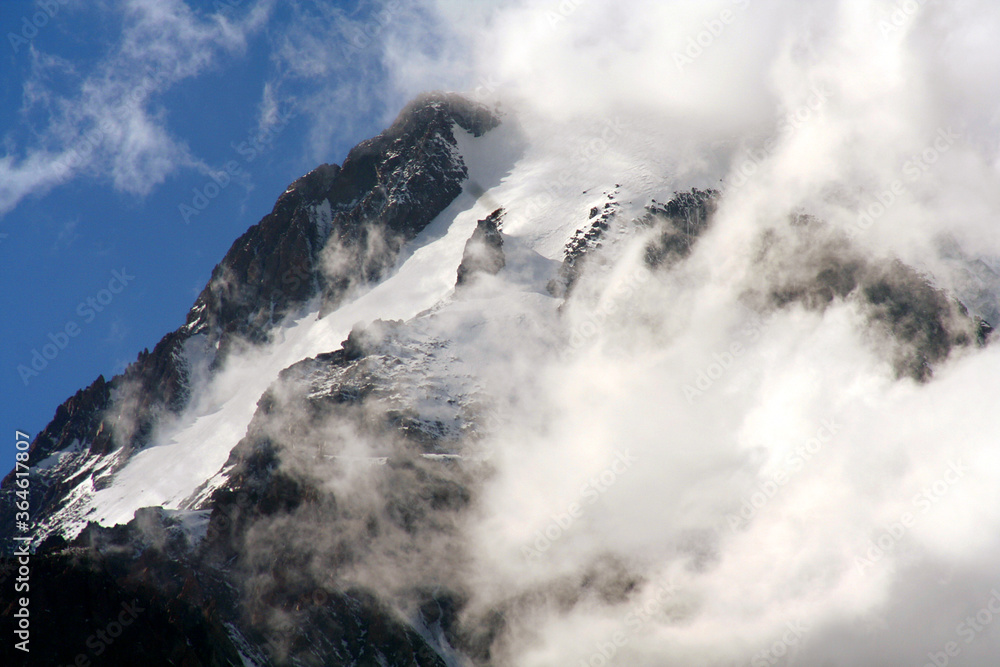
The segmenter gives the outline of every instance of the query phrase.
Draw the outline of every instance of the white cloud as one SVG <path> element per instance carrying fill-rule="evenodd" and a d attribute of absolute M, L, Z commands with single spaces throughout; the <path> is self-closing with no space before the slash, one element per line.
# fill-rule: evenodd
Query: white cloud
<path fill-rule="evenodd" d="M 218 14 L 205 16 L 194 13 L 183 1 L 124 0 L 112 8 L 100 7 L 94 19 L 100 20 L 99 11 L 114 11 L 122 16 L 124 26 L 120 40 L 89 72 L 80 72 L 64 60 L 31 48 L 32 72 L 24 91 L 24 115 L 32 121 L 38 114 L 44 118 L 32 138 L 19 147 L 7 141 L 7 153 L 0 158 L 0 213 L 7 213 L 26 196 L 43 194 L 58 184 L 82 175 L 108 179 L 117 190 L 140 195 L 147 194 L 178 167 L 206 169 L 183 142 L 172 135 L 166 127 L 167 111 L 156 103 L 158 96 L 185 79 L 195 77 L 219 61 L 222 55 L 242 52 L 248 36 L 262 29 L 269 14 L 271 2 L 259 2 L 236 18 Z"/>
<path fill-rule="evenodd" d="M 1000 651 L 994 633 L 980 632 L 968 644 L 958 625 L 989 602 L 1000 552 L 1000 475 L 994 411 L 1000 383 L 1000 353 L 995 346 L 951 358 L 926 385 L 896 380 L 858 306 L 840 302 L 822 313 L 792 307 L 773 316 L 760 336 L 744 340 L 740 361 L 697 402 L 688 401 L 682 386 L 716 361 L 744 325 L 738 298 L 762 282 L 752 261 L 765 227 L 781 235 L 790 213 L 808 211 L 853 236 L 871 257 L 903 257 L 944 285 L 959 284 L 957 265 L 939 256 L 945 235 L 953 240 L 954 256 L 1000 263 L 997 112 L 1000 57 L 990 42 L 1000 28 L 1000 9 L 984 0 L 943 3 L 895 3 L 867 0 L 657 2 L 645 1 L 439 2 L 388 3 L 376 22 L 320 4 L 293 3 L 291 25 L 275 36 L 275 76 L 263 89 L 259 122 L 265 128 L 282 100 L 295 99 L 311 121 L 309 141 L 319 162 L 362 114 L 399 106 L 415 92 L 438 87 L 477 90 L 515 110 L 528 142 L 567 157 L 548 168 L 530 148 L 518 166 L 536 168 L 531 178 L 490 192 L 509 210 L 511 239 L 557 257 L 571 210 L 552 206 L 540 232 L 517 205 L 557 181 L 556 196 L 612 186 L 620 169 L 643 168 L 666 190 L 722 182 L 728 186 L 713 228 L 674 274 L 626 298 L 575 357 L 563 362 L 524 332 L 525 317 L 495 342 L 504 370 L 487 378 L 495 394 L 516 402 L 518 423 L 496 435 L 497 467 L 468 530 L 473 574 L 462 577 L 483 608 L 612 556 L 649 582 L 671 579 L 678 589 L 636 629 L 625 623 L 631 605 L 653 591 L 641 585 L 626 602 L 533 608 L 512 616 L 510 662 L 523 666 L 589 662 L 622 624 L 630 632 L 616 654 L 620 664 L 923 664 L 950 641 L 958 641 L 967 664 L 988 664 Z M 32 107 L 52 109 L 54 120 L 34 152 L 0 158 L 0 210 L 70 175 L 105 166 L 120 189 L 142 193 L 179 164 L 199 166 L 188 150 L 166 132 L 152 89 L 118 117 L 115 102 L 142 82 L 144 65 L 163 73 L 166 86 L 205 70 L 221 52 L 238 52 L 266 15 L 263 8 L 240 23 L 194 16 L 177 2 L 128 4 L 128 34 L 116 56 L 82 80 L 71 107 L 35 77 L 29 97 Z M 607 470 L 623 447 L 636 458 L 534 563 L 526 563 L 521 547 L 581 496 L 584 483 Z M 106 141 L 64 175 L 55 167 L 80 133 L 107 119 Z M 591 293 L 563 312 L 567 330 L 589 320 L 613 287 L 592 274 Z M 575 144 L 600 132 L 609 117 L 625 129 L 609 149 L 584 166 Z M 39 71 L 81 76 L 38 55 Z M 608 272 L 636 269 L 638 245 Z M 625 341 L 625 355 L 611 357 L 606 350 Z M 729 520 L 747 512 L 737 531 Z"/>
<path fill-rule="evenodd" d="M 390 81 L 400 92 L 442 86 L 487 89 L 516 111 L 532 144 L 619 115 L 630 131 L 600 162 L 612 184 L 615 164 L 675 165 L 666 176 L 672 187 L 729 183 L 715 225 L 677 277 L 620 307 L 633 322 L 608 324 L 574 363 L 548 366 L 499 390 L 515 393 L 531 382 L 545 399 L 517 418 L 545 426 L 499 434 L 499 470 L 473 527 L 482 579 L 475 584 L 485 606 L 613 554 L 650 578 L 674 573 L 681 594 L 617 650 L 620 664 L 922 664 L 953 640 L 969 664 L 985 664 L 999 652 L 994 633 L 980 632 L 967 644 L 958 624 L 987 603 L 997 580 L 1000 470 L 991 405 L 1000 371 L 996 348 L 954 356 L 927 386 L 895 381 L 857 308 L 843 303 L 821 314 L 794 309 L 780 315 L 706 401 L 689 405 L 680 387 L 729 345 L 738 295 L 757 280 L 752 253 L 765 227 L 781 232 L 790 213 L 807 211 L 850 233 L 872 257 L 899 257 L 925 270 L 938 285 L 958 284 L 957 269 L 939 256 L 946 238 L 965 256 L 995 263 L 1000 254 L 997 154 L 998 91 L 988 84 L 1000 61 L 988 38 L 1000 27 L 1000 9 L 986 2 L 907 3 L 855 0 L 836 2 L 654 2 L 451 3 L 424 3 L 414 22 L 390 26 L 380 45 Z M 625 604 L 529 610 L 513 624 L 512 665 L 576 664 L 591 657 L 629 609 Z M 568 528 L 539 565 L 527 565 L 518 550 L 577 497 L 579 486 L 611 460 L 624 442 L 641 461 Z M 725 520 L 831 418 L 839 432 L 737 532 Z M 631 356 L 610 359 L 601 350 L 622 338 L 635 342 Z M 788 623 L 809 628 L 793 645 L 779 645 Z M 858 562 L 879 538 L 890 547 L 862 568 Z M 930 488 L 934 501 L 927 510 L 918 496 Z M 501 202 L 516 216 L 517 198 Z M 952 484 L 956 466 L 969 468 Z"/>

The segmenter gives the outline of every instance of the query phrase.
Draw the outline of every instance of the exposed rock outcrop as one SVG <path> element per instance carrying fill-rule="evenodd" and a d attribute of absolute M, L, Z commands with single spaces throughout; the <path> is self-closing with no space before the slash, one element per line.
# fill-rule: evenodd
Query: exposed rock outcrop
<path fill-rule="evenodd" d="M 503 250 L 503 239 L 500 231 L 504 210 L 500 208 L 491 213 L 487 218 L 478 221 L 477 226 L 464 249 L 462 261 L 458 269 L 456 287 L 460 287 L 470 284 L 478 274 L 496 275 L 505 265 L 505 258 Z"/>

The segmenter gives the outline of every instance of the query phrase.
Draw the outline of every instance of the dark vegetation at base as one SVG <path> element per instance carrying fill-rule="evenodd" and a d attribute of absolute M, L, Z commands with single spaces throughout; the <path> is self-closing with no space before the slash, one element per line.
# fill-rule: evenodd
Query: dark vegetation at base
<path fill-rule="evenodd" d="M 31 623 L 30 653 L 26 655 L 13 646 L 14 620 L 11 615 L 15 603 L 11 586 L 4 586 L 0 596 L 0 632 L 4 634 L 2 664 L 7 665 L 167 665 L 242 666 L 242 662 L 223 626 L 225 610 L 231 603 L 221 582 L 210 582 L 186 563 L 166 558 L 154 549 L 135 551 L 117 542 L 124 530 L 107 536 L 109 552 L 98 556 L 91 548 L 78 546 L 31 557 L 30 601 Z"/>

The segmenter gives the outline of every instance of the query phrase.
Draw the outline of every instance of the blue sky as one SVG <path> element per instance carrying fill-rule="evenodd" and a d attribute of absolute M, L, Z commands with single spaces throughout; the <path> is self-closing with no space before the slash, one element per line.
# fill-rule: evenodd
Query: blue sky
<path fill-rule="evenodd" d="M 420 82 L 400 82 L 387 70 L 384 34 L 425 20 L 419 9 L 399 3 L 223 0 L 79 0 L 3 1 L 0 5 L 0 96 L 0 227 L 6 321 L 0 363 L 3 379 L 3 469 L 12 467 L 16 428 L 33 436 L 50 421 L 58 404 L 102 374 L 108 379 L 184 321 L 187 310 L 232 242 L 266 213 L 289 183 L 321 162 L 341 162 L 351 146 L 383 129 Z"/>

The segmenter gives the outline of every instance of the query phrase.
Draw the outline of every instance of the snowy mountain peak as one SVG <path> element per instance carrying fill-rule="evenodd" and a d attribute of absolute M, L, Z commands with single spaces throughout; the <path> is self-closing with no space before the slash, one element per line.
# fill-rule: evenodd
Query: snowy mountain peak
<path fill-rule="evenodd" d="M 530 136 L 513 120 L 456 95 L 432 93 L 410 103 L 388 129 L 351 150 L 341 166 L 324 164 L 290 184 L 267 215 L 232 244 L 181 326 L 112 380 L 99 379 L 64 403 L 30 450 L 39 567 L 68 591 L 107 587 L 110 600 L 133 598 L 146 607 L 167 644 L 188 641 L 204 664 L 499 665 L 531 642 L 532 620 L 555 608 L 558 617 L 603 614 L 614 620 L 670 580 L 665 622 L 673 631 L 701 612 L 699 586 L 719 566 L 723 547 L 757 551 L 726 525 L 721 513 L 741 511 L 735 495 L 718 507 L 679 471 L 697 468 L 708 486 L 744 488 L 802 437 L 769 431 L 767 415 L 814 386 L 797 367 L 773 377 L 764 373 L 787 356 L 803 355 L 848 388 L 858 381 L 897 387 L 904 397 L 933 384 L 936 372 L 988 345 L 991 328 L 925 275 L 895 258 L 874 254 L 834 226 L 808 215 L 765 217 L 742 236 L 729 194 L 711 189 L 670 190 L 671 177 L 609 155 L 578 153 L 568 138 L 608 130 L 598 123 Z M 14 534 L 13 476 L 1 488 L 0 533 Z M 708 516 L 717 530 L 693 530 L 688 515 Z M 619 516 L 653 529 L 622 534 Z M 655 492 L 671 500 L 651 509 L 646 497 Z M 661 554 L 657 562 L 623 554 Z M 834 351 L 825 335 L 842 334 Z M 69 648 L 53 640 L 53 656 Z M 826 361 L 835 352 L 852 363 Z"/>
<path fill-rule="evenodd" d="M 342 166 L 323 164 L 292 183 L 276 201 L 273 210 L 233 243 L 190 310 L 186 324 L 163 338 L 152 352 L 145 351 L 123 373 L 106 382 L 101 378 L 58 409 L 55 420 L 32 443 L 30 463 L 58 460 L 58 465 L 40 467 L 45 494 L 33 496 L 33 510 L 44 528 L 40 539 L 49 531 L 75 533 L 93 507 L 91 500 L 135 454 L 157 439 L 156 432 L 176 420 L 189 404 L 196 387 L 221 369 L 233 347 L 265 344 L 280 321 L 319 298 L 322 314 L 336 308 L 347 293 L 378 281 L 393 267 L 401 250 L 460 194 L 468 172 L 457 149 L 455 131 L 477 137 L 497 126 L 499 119 L 485 107 L 453 94 L 436 93 L 422 96 L 408 105 L 386 131 L 351 150 Z M 4 504 L 0 517 L 0 532 L 13 534 L 13 504 Z M 9 478 L 1 493 L 8 495 L 14 491 Z"/>

